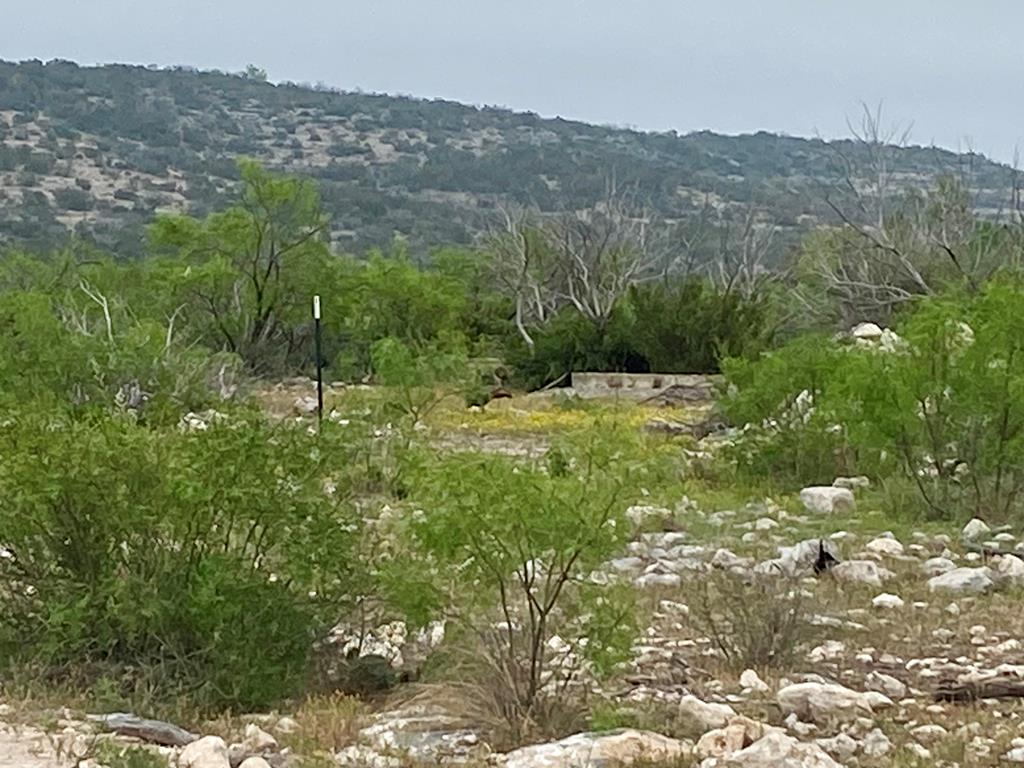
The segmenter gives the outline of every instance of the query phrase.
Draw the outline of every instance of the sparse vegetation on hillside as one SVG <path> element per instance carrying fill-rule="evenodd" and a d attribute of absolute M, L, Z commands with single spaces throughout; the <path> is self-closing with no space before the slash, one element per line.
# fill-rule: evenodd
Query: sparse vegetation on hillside
<path fill-rule="evenodd" d="M 331 219 L 331 240 L 348 251 L 387 246 L 399 234 L 420 250 L 442 243 L 464 244 L 498 217 L 497 208 L 531 204 L 546 212 L 587 209 L 605 196 L 609 178 L 621 188 L 641 189 L 654 210 L 669 218 L 697 219 L 709 210 L 724 222 L 740 222 L 753 204 L 765 223 L 780 227 L 776 255 L 815 224 L 839 222 L 820 192 L 851 169 L 870 184 L 869 153 L 855 142 L 825 142 L 762 133 L 733 137 L 704 132 L 686 135 L 644 133 L 483 107 L 267 82 L 264 78 L 178 68 L 163 70 L 117 65 L 89 68 L 64 61 L 0 63 L 0 236 L 11 243 L 48 248 L 72 232 L 125 256 L 141 254 L 141 232 L 157 212 L 179 211 L 201 216 L 219 208 L 239 178 L 233 158 L 250 155 L 272 169 L 316 178 Z M 889 173 L 925 190 L 942 174 L 961 176 L 985 211 L 1004 209 L 1010 200 L 1011 171 L 980 156 L 911 146 L 885 157 Z"/>

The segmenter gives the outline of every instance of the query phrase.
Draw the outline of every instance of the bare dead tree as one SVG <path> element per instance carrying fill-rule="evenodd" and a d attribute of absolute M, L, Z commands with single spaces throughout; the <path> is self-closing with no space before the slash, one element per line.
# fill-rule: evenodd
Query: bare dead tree
<path fill-rule="evenodd" d="M 831 143 L 839 171 L 836 184 L 824 192 L 824 200 L 841 224 L 822 253 L 810 253 L 803 263 L 804 272 L 812 277 L 812 290 L 820 290 L 837 302 L 844 322 L 887 318 L 898 306 L 917 297 L 930 295 L 955 280 L 973 290 L 1006 261 L 1006 238 L 976 239 L 979 222 L 969 190 L 971 168 L 962 166 L 938 177 L 929 190 L 921 190 L 919 180 L 902 181 L 896 166 L 897 155 L 908 143 L 910 127 L 884 127 L 880 105 L 873 111 L 863 104 L 860 125 L 848 124 L 854 141 Z M 815 302 L 806 285 L 797 289 L 797 298 L 810 308 Z"/>
<path fill-rule="evenodd" d="M 494 273 L 500 289 L 513 299 L 515 306 L 515 321 L 518 332 L 530 348 L 534 348 L 534 341 L 528 329 L 533 324 L 543 325 L 558 308 L 558 289 L 559 271 L 542 226 L 539 212 L 524 209 L 504 209 L 502 227 L 492 231 L 486 242 L 493 255 Z"/>
<path fill-rule="evenodd" d="M 672 220 L 667 219 L 659 222 L 664 228 L 665 243 L 659 250 L 662 262 L 655 267 L 660 278 L 677 277 L 684 278 L 696 275 L 705 276 L 708 256 L 719 247 L 716 243 L 722 221 L 721 211 L 712 203 L 710 195 L 705 194 L 702 200 L 700 209 L 694 213 Z"/>
<path fill-rule="evenodd" d="M 632 285 L 652 279 L 671 271 L 673 262 L 671 242 L 666 235 L 666 228 L 652 212 L 611 188 L 605 198 L 592 208 L 583 211 L 564 214 L 554 219 L 547 228 L 563 279 L 561 290 L 564 298 L 584 316 L 600 326 L 608 322 L 616 306 Z"/>
<path fill-rule="evenodd" d="M 767 283 L 780 278 L 780 273 L 769 267 L 768 260 L 773 251 L 775 239 L 779 229 L 777 223 L 765 219 L 763 213 L 754 203 L 746 205 L 735 222 L 719 217 L 718 231 L 719 235 L 717 252 L 707 269 L 709 279 L 721 292 L 736 292 L 747 298 L 757 295 Z"/>

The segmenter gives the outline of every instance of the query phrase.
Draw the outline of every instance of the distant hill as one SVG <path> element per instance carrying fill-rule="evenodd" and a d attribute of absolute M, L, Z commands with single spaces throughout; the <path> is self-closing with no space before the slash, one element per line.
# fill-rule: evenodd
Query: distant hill
<path fill-rule="evenodd" d="M 789 237 L 831 218 L 821 190 L 835 179 L 835 148 L 854 155 L 863 149 L 850 142 L 834 143 L 762 133 L 743 135 L 648 133 L 443 101 L 326 90 L 303 85 L 266 83 L 258 72 L 243 75 L 117 65 L 83 68 L 67 61 L 0 63 L 0 242 L 43 248 L 63 243 L 70 231 L 129 257 L 142 251 L 142 229 L 157 211 L 207 212 L 222 204 L 236 177 L 235 156 L 257 157 L 270 167 L 316 178 L 333 221 L 332 237 L 339 248 L 356 251 L 404 236 L 416 247 L 469 242 L 503 201 L 533 204 L 544 210 L 585 207 L 601 197 L 609 181 L 635 190 L 668 218 L 691 215 L 708 201 L 728 212 L 755 202 Z M 943 172 L 960 172 L 974 190 L 980 207 L 999 208 L 1008 197 L 1011 169 L 976 154 L 961 155 L 936 148 L 908 147 L 896 152 L 894 169 L 905 183 L 925 187 Z"/>

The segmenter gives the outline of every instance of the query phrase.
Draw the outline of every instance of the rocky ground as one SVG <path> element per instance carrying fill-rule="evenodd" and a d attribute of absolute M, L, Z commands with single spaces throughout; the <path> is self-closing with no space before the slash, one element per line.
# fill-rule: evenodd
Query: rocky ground
<path fill-rule="evenodd" d="M 597 691 L 601 698 L 614 704 L 631 728 L 604 733 L 581 733 L 564 740 L 495 755 L 472 723 L 424 697 L 384 707 L 354 726 L 329 763 L 348 766 L 495 764 L 518 768 L 609 766 L 640 760 L 647 764 L 718 766 L 992 766 L 1024 761 L 1024 610 L 1024 560 L 1015 555 L 991 556 L 985 551 L 1024 552 L 1017 530 L 993 530 L 976 520 L 961 531 L 927 527 L 899 532 L 884 531 L 884 516 L 869 509 L 855 510 L 858 480 L 803 492 L 800 507 L 766 501 L 715 510 L 683 498 L 674 508 L 634 507 L 627 511 L 638 532 L 626 550 L 592 577 L 633 581 L 649 618 L 629 668 Z M 725 662 L 712 639 L 698 629 L 699 585 L 716 572 L 781 580 L 801 592 L 808 625 L 791 639 L 803 646 L 788 672 L 742 670 Z M 322 765 L 302 762 L 288 740 L 297 718 L 274 715 L 238 720 L 228 729 L 219 727 L 184 746 L 148 746 L 166 763 L 184 768 L 205 768 Z M 47 725 L 0 725 L 0 767 L 39 768 L 62 765 L 99 766 L 96 745 L 106 738 L 123 745 L 146 743 L 141 739 L 106 735 L 104 723 L 63 711 Z M 373 651 L 401 661 L 408 634 L 393 627 L 380 630 Z M 825 551 L 840 563 L 816 576 L 813 565 Z M 24 718 L 8 703 L 0 720 L 23 722 Z"/>

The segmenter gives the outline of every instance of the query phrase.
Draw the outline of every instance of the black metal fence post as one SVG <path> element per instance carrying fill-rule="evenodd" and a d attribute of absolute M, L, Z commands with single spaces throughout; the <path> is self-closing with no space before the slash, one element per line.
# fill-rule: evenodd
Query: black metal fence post
<path fill-rule="evenodd" d="M 323 366 L 322 355 L 321 304 L 320 295 L 314 295 L 313 300 L 313 314 L 315 330 L 315 335 L 314 333 L 317 380 L 318 424 L 322 425 L 324 405 L 323 398 L 323 379 L 322 370 Z"/>

